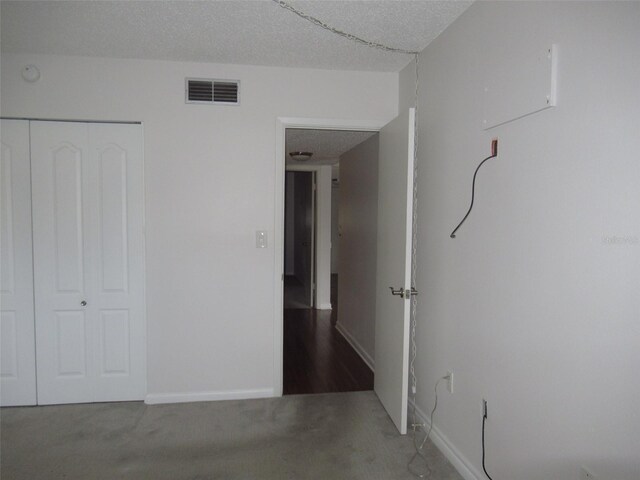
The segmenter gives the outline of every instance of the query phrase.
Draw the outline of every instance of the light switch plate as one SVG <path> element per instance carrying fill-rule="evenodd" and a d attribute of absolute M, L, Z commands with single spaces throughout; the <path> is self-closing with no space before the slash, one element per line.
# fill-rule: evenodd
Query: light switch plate
<path fill-rule="evenodd" d="M 259 230 L 257 231 L 256 232 L 256 248 L 267 248 L 268 246 L 268 238 L 267 231 Z"/>

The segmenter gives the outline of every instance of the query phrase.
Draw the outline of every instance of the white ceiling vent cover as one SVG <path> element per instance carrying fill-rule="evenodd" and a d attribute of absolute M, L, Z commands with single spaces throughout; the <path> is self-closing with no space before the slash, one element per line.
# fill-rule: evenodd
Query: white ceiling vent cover
<path fill-rule="evenodd" d="M 240 80 L 234 80 L 204 79 L 196 78 L 187 78 L 185 82 L 185 103 L 199 104 L 239 105 L 239 92 Z"/>

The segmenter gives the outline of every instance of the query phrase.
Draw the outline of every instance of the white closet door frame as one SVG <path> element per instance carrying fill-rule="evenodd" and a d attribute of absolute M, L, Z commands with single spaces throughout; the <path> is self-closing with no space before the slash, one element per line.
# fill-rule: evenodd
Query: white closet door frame
<path fill-rule="evenodd" d="M 0 199 L 1 232 L 0 249 L 1 254 L 0 281 L 1 298 L 0 339 L 0 406 L 31 405 L 36 404 L 36 381 L 32 247 L 30 158 L 29 145 L 29 122 L 24 120 L 3 120 L 1 122 L 1 148 Z"/>

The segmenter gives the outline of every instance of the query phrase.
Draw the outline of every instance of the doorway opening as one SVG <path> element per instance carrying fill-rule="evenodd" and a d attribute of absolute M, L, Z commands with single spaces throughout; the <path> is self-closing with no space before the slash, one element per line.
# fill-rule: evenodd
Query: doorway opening
<path fill-rule="evenodd" d="M 366 364 L 368 358 L 358 350 L 358 339 L 346 328 L 341 328 L 341 323 L 351 318 L 345 311 L 344 293 L 372 295 L 373 301 L 356 301 L 356 312 L 362 313 L 362 305 L 370 305 L 373 309 L 373 346 L 370 357 L 371 363 L 375 368 L 374 391 L 400 433 L 405 434 L 407 430 L 411 312 L 411 300 L 417 294 L 412 285 L 412 244 L 414 183 L 415 135 L 416 121 L 415 108 L 402 109 L 397 117 L 382 126 L 350 121 L 278 118 L 276 124 L 275 228 L 274 233 L 275 242 L 274 337 L 274 397 L 283 394 L 284 321 L 283 295 L 284 265 L 284 192 L 287 131 L 327 130 L 363 132 L 378 132 L 376 154 L 378 158 L 377 168 L 366 167 L 355 173 L 356 190 L 371 175 L 376 175 L 377 195 L 375 218 L 376 228 L 365 235 L 355 235 L 355 253 L 369 251 L 363 247 L 365 240 L 375 238 L 375 273 L 365 276 L 376 286 L 371 288 L 357 283 L 346 284 L 343 275 L 357 269 L 349 267 L 338 281 L 339 316 L 334 326 Z M 325 235 L 318 234 L 323 230 L 319 227 L 316 231 L 316 257 L 319 258 L 323 243 L 330 246 L 330 232 L 325 229 Z M 318 194 L 317 218 L 322 219 L 331 202 L 324 204 Z M 361 203 L 350 218 L 357 218 L 371 210 Z M 322 192 L 323 177 L 321 165 L 317 171 L 318 191 Z M 345 163 L 340 174 L 341 187 L 346 186 Z M 316 278 L 321 278 L 323 262 L 317 261 Z M 323 282 L 317 282 L 317 300 L 321 297 Z M 342 237 L 347 234 L 346 222 L 342 221 Z M 338 257 L 351 259 L 351 255 L 341 251 Z M 342 195 L 351 189 L 342 188 L 340 203 L 344 204 Z M 365 261 L 358 261 L 354 265 L 370 265 Z M 347 219 L 349 215 L 341 211 L 340 218 Z M 317 302 L 316 308 L 321 310 L 322 304 Z"/>
<path fill-rule="evenodd" d="M 304 394 L 372 390 L 374 382 L 373 365 L 373 351 L 375 339 L 375 300 L 377 205 L 378 133 L 373 131 L 299 129 L 286 129 L 285 138 L 286 151 L 312 151 L 313 159 L 302 162 L 287 158 L 284 186 L 283 364 L 283 394 Z"/>

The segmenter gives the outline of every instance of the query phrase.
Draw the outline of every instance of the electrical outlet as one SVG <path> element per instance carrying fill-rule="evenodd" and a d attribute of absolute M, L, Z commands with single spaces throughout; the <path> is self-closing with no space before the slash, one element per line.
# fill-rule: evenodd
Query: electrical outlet
<path fill-rule="evenodd" d="M 488 402 L 487 400 L 483 398 L 482 401 L 482 408 L 483 416 L 484 418 L 488 418 Z"/>
<path fill-rule="evenodd" d="M 591 472 L 584 467 L 581 467 L 580 472 L 580 480 L 597 480 L 597 477 Z"/>
<path fill-rule="evenodd" d="M 491 153 L 493 157 L 496 157 L 498 154 L 498 138 L 493 138 L 491 144 Z"/>
<path fill-rule="evenodd" d="M 453 372 L 451 371 L 447 371 L 447 388 L 450 394 L 451 393 L 452 395 L 453 391 Z"/>

